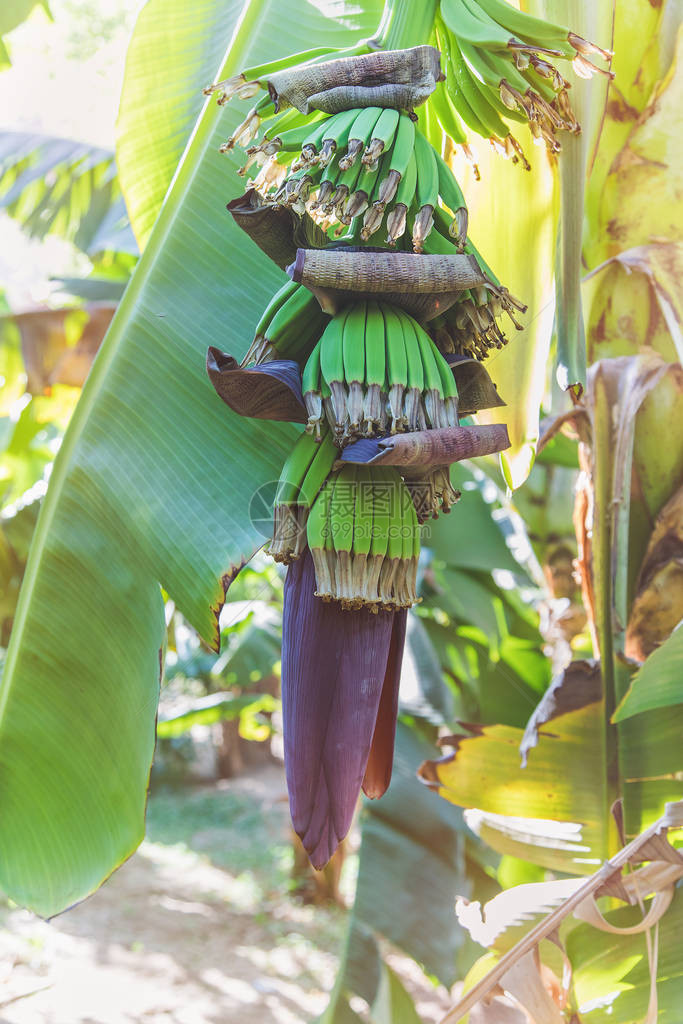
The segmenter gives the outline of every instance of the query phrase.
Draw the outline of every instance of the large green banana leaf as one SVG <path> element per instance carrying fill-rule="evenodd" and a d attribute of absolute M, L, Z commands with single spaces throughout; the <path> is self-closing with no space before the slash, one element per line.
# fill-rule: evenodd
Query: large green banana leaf
<path fill-rule="evenodd" d="M 546 389 L 547 371 L 553 320 L 553 281 L 558 203 L 556 178 L 545 152 L 532 145 L 530 133 L 526 129 L 517 133 L 532 162 L 531 172 L 502 159 L 481 141 L 477 146 L 477 157 L 482 180 L 476 181 L 470 168 L 464 168 L 461 183 L 467 199 L 470 218 L 470 236 L 503 284 L 529 307 L 527 313 L 519 316 L 525 330 L 518 332 L 506 324 L 509 345 L 491 356 L 486 365 L 507 407 L 479 413 L 478 422 L 503 422 L 507 424 L 512 447 L 501 455 L 501 464 L 507 484 L 514 489 L 524 482 L 532 466 L 539 433 L 539 409 Z"/>
<path fill-rule="evenodd" d="M 25 576 L 0 694 L 0 884 L 15 900 L 49 916 L 87 895 L 136 848 L 143 835 L 146 788 L 152 754 L 164 620 L 159 582 L 208 643 L 216 643 L 218 613 L 230 575 L 264 539 L 249 516 L 249 502 L 258 487 L 276 477 L 294 436 L 291 427 L 234 417 L 213 393 L 204 370 L 205 350 L 210 343 L 243 355 L 260 312 L 283 276 L 230 222 L 223 206 L 242 187 L 233 174 L 238 158 L 222 158 L 216 150 L 245 107 L 224 111 L 207 102 L 147 246 L 98 357 L 55 464 Z M 286 8 L 272 0 L 249 0 L 236 27 L 221 74 L 305 45 L 343 45 L 350 40 L 344 5 L 292 0 Z M 358 32 L 369 36 L 379 19 L 376 5 L 368 3 L 356 19 Z"/>
<path fill-rule="evenodd" d="M 140 11 L 126 57 L 126 68 L 117 123 L 117 157 L 122 185 L 134 230 L 141 248 L 147 243 L 165 196 L 203 104 L 202 87 L 211 82 L 229 44 L 245 0 L 229 0 L 220 4 L 213 0 L 193 0 L 189 4 L 171 0 L 150 0 Z M 278 56 L 285 52 L 280 41 L 272 40 Z"/>

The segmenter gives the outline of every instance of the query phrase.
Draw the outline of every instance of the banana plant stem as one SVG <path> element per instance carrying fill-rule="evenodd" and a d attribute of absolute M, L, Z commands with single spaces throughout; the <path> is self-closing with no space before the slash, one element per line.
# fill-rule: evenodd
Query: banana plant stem
<path fill-rule="evenodd" d="M 371 44 L 378 49 L 401 49 L 427 43 L 431 34 L 438 5 L 438 0 L 420 0 L 419 4 L 411 0 L 386 0 L 382 18 L 376 34 Z"/>

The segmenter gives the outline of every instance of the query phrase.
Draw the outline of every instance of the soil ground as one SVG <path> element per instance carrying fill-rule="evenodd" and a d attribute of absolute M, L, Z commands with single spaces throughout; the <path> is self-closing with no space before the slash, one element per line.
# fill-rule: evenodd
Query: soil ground
<path fill-rule="evenodd" d="M 279 766 L 269 765 L 236 780 L 191 789 L 157 792 L 150 798 L 147 839 L 138 851 L 92 898 L 48 923 L 0 898 L 0 1024 L 258 1024 L 305 1024 L 322 1012 L 333 984 L 346 922 L 344 909 L 304 906 L 292 896 L 290 875 L 292 859 L 284 778 Z M 424 1024 L 437 1020 L 450 1004 L 445 990 L 435 990 L 411 961 L 395 953 L 389 960 L 413 995 Z M 346 863 L 342 888 L 351 897 L 355 856 Z"/>

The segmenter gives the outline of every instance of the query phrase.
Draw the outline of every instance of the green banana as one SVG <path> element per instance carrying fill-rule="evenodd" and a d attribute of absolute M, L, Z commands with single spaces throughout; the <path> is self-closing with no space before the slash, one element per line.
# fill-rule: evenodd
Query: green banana
<path fill-rule="evenodd" d="M 468 221 L 468 213 L 465 198 L 451 169 L 439 153 L 434 151 L 438 175 L 438 192 L 446 206 L 453 212 L 453 220 L 449 227 L 449 234 L 456 239 L 459 251 L 463 249 L 467 239 Z"/>
<path fill-rule="evenodd" d="M 320 169 L 306 165 L 301 167 L 294 173 L 289 175 L 275 195 L 273 200 L 283 205 L 293 206 L 298 203 L 305 202 L 315 181 L 320 175 Z"/>
<path fill-rule="evenodd" d="M 401 180 L 396 193 L 394 205 L 387 218 L 387 243 L 393 247 L 397 241 L 405 232 L 407 213 L 414 200 L 417 177 L 417 164 L 414 151 L 409 162 L 404 176 Z"/>
<path fill-rule="evenodd" d="M 335 587 L 332 573 L 333 561 L 328 558 L 328 551 L 331 544 L 330 515 L 331 498 L 334 490 L 335 476 L 330 474 L 322 487 L 310 510 L 306 526 L 307 542 L 313 559 L 316 577 L 316 596 L 329 600 L 333 595 Z"/>
<path fill-rule="evenodd" d="M 275 497 L 273 521 L 273 538 L 269 546 L 269 552 L 275 560 L 287 563 L 297 557 L 301 549 L 301 540 L 297 507 L 300 488 L 302 483 L 318 449 L 317 443 L 304 432 L 298 438 L 287 458 L 282 469 Z"/>
<path fill-rule="evenodd" d="M 385 345 L 385 320 L 380 306 L 375 302 L 368 302 L 367 307 L 364 344 L 365 352 L 365 398 L 363 413 L 366 435 L 372 434 L 381 424 L 383 405 L 384 407 L 383 390 L 386 374 Z"/>
<path fill-rule="evenodd" d="M 421 533 L 420 526 L 416 511 L 411 499 L 407 513 L 412 529 L 412 547 L 406 581 L 406 603 L 412 604 L 418 601 L 417 584 L 417 574 L 421 544 Z"/>
<path fill-rule="evenodd" d="M 349 132 L 357 115 L 357 111 L 353 109 L 342 111 L 330 117 L 326 123 L 326 130 L 322 142 L 320 153 L 320 163 L 324 168 L 336 153 L 346 147 L 349 136 Z"/>
<path fill-rule="evenodd" d="M 511 40 L 510 33 L 490 17 L 482 10 L 480 18 L 473 14 L 463 0 L 441 0 L 440 7 L 440 13 L 443 21 L 449 30 L 457 39 L 466 41 L 478 47 L 502 51 L 506 51 Z"/>
<path fill-rule="evenodd" d="M 429 99 L 428 103 L 432 108 L 437 119 L 445 135 L 455 144 L 465 144 L 467 139 L 459 114 L 448 93 L 445 82 L 439 82 Z"/>
<path fill-rule="evenodd" d="M 381 113 L 374 126 L 371 139 L 362 157 L 362 162 L 369 166 L 375 164 L 384 151 L 390 148 L 394 140 L 399 121 L 399 111 L 392 108 L 386 108 Z"/>
<path fill-rule="evenodd" d="M 306 362 L 302 375 L 302 393 L 308 416 L 308 422 L 305 429 L 308 434 L 315 433 L 316 440 L 320 440 L 321 432 L 321 422 L 323 414 L 322 403 L 320 358 L 321 344 L 319 340 Z"/>
<path fill-rule="evenodd" d="M 369 471 L 370 480 L 368 488 L 372 511 L 371 542 L 366 564 L 367 570 L 364 588 L 364 595 L 368 604 L 375 605 L 379 602 L 379 595 L 378 588 L 380 572 L 386 555 L 388 540 L 386 501 L 387 487 L 383 481 L 384 471 L 382 467 L 371 467 Z"/>
<path fill-rule="evenodd" d="M 422 360 L 424 380 L 423 391 L 423 400 L 431 428 L 440 428 L 447 425 L 442 414 L 444 396 L 443 396 L 441 376 L 432 347 L 431 339 L 420 326 L 413 322 L 413 326 L 416 334 Z"/>
<path fill-rule="evenodd" d="M 361 215 L 368 209 L 370 197 L 378 175 L 380 166 L 378 162 L 373 167 L 363 166 L 356 183 L 354 191 L 348 197 L 341 220 L 343 224 L 350 224 L 352 219 Z"/>
<path fill-rule="evenodd" d="M 330 519 L 331 537 L 336 558 L 335 570 L 336 596 L 344 604 L 353 602 L 352 579 L 353 523 L 354 519 L 355 501 L 356 466 L 352 464 L 345 464 L 337 475 L 329 513 Z"/>
<path fill-rule="evenodd" d="M 343 341 L 343 334 L 347 311 L 343 311 L 334 317 L 326 327 L 321 339 L 321 373 L 324 380 L 327 384 L 331 395 L 331 403 L 334 415 L 333 427 L 337 436 L 343 434 L 345 429 L 347 406 L 346 390 L 344 384 Z"/>
<path fill-rule="evenodd" d="M 271 352 L 275 352 L 278 358 L 298 359 L 302 357 L 307 358 L 312 346 L 318 339 L 326 321 L 326 315 L 322 313 L 317 299 L 306 288 L 302 287 L 290 296 L 276 312 L 267 329 L 266 340 Z"/>
<path fill-rule="evenodd" d="M 243 367 L 252 362 L 259 364 L 268 354 L 268 343 L 266 339 L 266 332 L 275 314 L 294 293 L 302 286 L 290 279 L 279 289 L 271 299 L 256 325 L 254 339 L 242 362 Z"/>
<path fill-rule="evenodd" d="M 504 123 L 496 107 L 492 104 L 491 97 L 494 92 L 498 92 L 498 84 L 491 88 L 488 83 L 484 87 L 477 79 L 468 65 L 460 41 L 452 40 L 450 50 L 458 86 L 482 128 L 483 137 L 499 142 L 509 134 L 508 126 Z"/>
<path fill-rule="evenodd" d="M 416 582 L 420 530 L 414 505 L 408 488 L 403 483 L 401 487 L 402 521 L 401 531 L 402 539 L 402 547 L 401 558 L 394 582 L 397 604 L 401 607 L 409 607 L 417 601 Z"/>
<path fill-rule="evenodd" d="M 415 141 L 415 152 L 417 179 L 415 200 L 418 210 L 413 223 L 413 244 L 415 252 L 419 253 L 423 251 L 424 240 L 429 234 L 433 226 L 433 214 L 438 202 L 439 186 L 439 173 L 434 149 L 419 131 Z"/>
<path fill-rule="evenodd" d="M 533 16 L 514 7 L 505 0 L 477 0 L 478 6 L 507 31 L 532 45 L 534 49 L 551 48 L 566 58 L 573 58 L 575 51 L 569 42 L 570 31 L 564 27 Z"/>
<path fill-rule="evenodd" d="M 324 120 L 315 124 L 301 145 L 301 150 L 300 157 L 292 163 L 291 168 L 293 172 L 308 165 L 319 162 L 319 152 L 323 140 L 326 136 L 327 127 L 330 117 Z"/>
<path fill-rule="evenodd" d="M 343 171 L 352 167 L 360 154 L 364 151 L 371 137 L 372 131 L 382 112 L 382 108 L 376 107 L 366 107 L 359 110 L 353 124 L 350 129 L 346 155 L 340 161 L 340 167 Z"/>
<path fill-rule="evenodd" d="M 392 420 L 391 427 L 391 434 L 406 428 L 407 422 L 403 414 L 403 398 L 407 383 L 407 359 L 403 329 L 400 316 L 393 307 L 385 304 L 382 308 L 385 324 L 385 335 L 388 401 Z"/>
<path fill-rule="evenodd" d="M 384 467 L 386 485 L 388 492 L 390 508 L 387 527 L 388 534 L 386 555 L 380 572 L 378 589 L 381 603 L 393 606 L 397 605 L 394 581 L 403 555 L 403 540 L 402 533 L 404 513 L 403 504 L 403 483 L 397 470 L 388 467 Z"/>
<path fill-rule="evenodd" d="M 441 393 L 443 397 L 443 416 L 445 421 L 444 425 L 450 427 L 458 426 L 459 422 L 458 411 L 458 393 L 454 375 L 450 366 L 431 337 L 427 336 L 432 348 L 432 352 L 441 378 Z"/>
<path fill-rule="evenodd" d="M 247 82 L 265 80 L 271 75 L 278 71 L 304 64 L 321 57 L 326 57 L 333 53 L 337 56 L 335 48 L 329 47 L 319 47 L 310 49 L 265 63 L 253 66 L 241 72 L 241 77 Z"/>
<path fill-rule="evenodd" d="M 337 159 L 335 155 L 325 166 L 322 173 L 315 201 L 311 206 L 312 211 L 319 209 L 323 211 L 327 209 L 329 201 L 335 190 L 335 184 L 339 171 Z"/>
<path fill-rule="evenodd" d="M 442 26 L 441 30 L 443 51 L 445 60 L 446 86 L 446 91 L 456 108 L 459 116 L 471 130 L 485 138 L 490 134 L 471 104 L 468 97 L 472 90 L 463 60 L 456 40 L 446 28 Z"/>
<path fill-rule="evenodd" d="M 406 114 L 401 113 L 397 124 L 388 172 L 383 179 L 378 196 L 378 202 L 387 205 L 395 196 L 400 183 L 405 174 L 414 150 L 416 132 L 414 122 Z"/>
<path fill-rule="evenodd" d="M 307 517 L 316 498 L 331 470 L 338 456 L 338 450 L 333 441 L 332 434 L 328 427 L 325 427 L 321 441 L 317 445 L 317 450 L 311 462 L 301 483 L 297 503 Z"/>
<path fill-rule="evenodd" d="M 416 325 L 411 317 L 402 312 L 400 316 L 403 332 L 407 366 L 407 387 L 404 397 L 404 418 L 410 430 L 417 430 L 419 419 L 419 411 L 424 383 L 424 371 L 420 348 L 416 332 Z"/>
<path fill-rule="evenodd" d="M 366 591 L 368 571 L 368 561 L 372 544 L 373 510 L 373 496 L 371 470 L 367 466 L 357 465 L 356 473 L 354 519 L 352 575 L 351 589 L 355 599 L 361 605 L 369 599 Z"/>
<path fill-rule="evenodd" d="M 334 192 L 327 203 L 325 210 L 333 209 L 339 220 L 343 215 L 343 210 L 346 200 L 355 187 L 361 172 L 362 165 L 359 163 L 352 165 L 345 170 L 341 170 L 342 161 L 340 159 L 339 164 L 340 172 L 336 179 Z"/>
<path fill-rule="evenodd" d="M 328 119 L 326 116 L 316 121 L 312 127 L 310 116 L 306 121 L 287 130 L 279 133 L 271 142 L 279 141 L 278 152 L 298 152 L 306 142 L 312 135 L 312 130 L 320 130 Z"/>
<path fill-rule="evenodd" d="M 380 227 L 383 219 L 386 203 L 380 201 L 379 197 L 388 173 L 393 150 L 389 150 L 383 156 L 376 174 L 371 195 L 368 200 L 370 204 L 364 215 L 361 237 L 362 241 L 367 241 Z"/>
<path fill-rule="evenodd" d="M 343 332 L 343 347 L 344 379 L 348 389 L 347 407 L 350 433 L 360 431 L 363 408 L 363 387 L 365 379 L 365 340 L 367 328 L 366 321 L 366 303 L 359 303 L 352 307 L 345 320 Z"/>

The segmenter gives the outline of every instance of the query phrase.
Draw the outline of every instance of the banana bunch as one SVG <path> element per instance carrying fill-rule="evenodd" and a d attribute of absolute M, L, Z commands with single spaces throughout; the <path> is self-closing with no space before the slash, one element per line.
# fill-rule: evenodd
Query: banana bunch
<path fill-rule="evenodd" d="M 555 153 L 561 148 L 556 136 L 558 131 L 581 132 L 568 96 L 569 84 L 548 58 L 571 59 L 576 73 L 585 78 L 597 71 L 611 77 L 611 72 L 592 64 L 587 56 L 594 54 L 606 61 L 611 59 L 611 53 L 583 39 L 568 29 L 534 17 L 515 8 L 505 0 L 441 0 L 435 26 L 436 44 L 441 51 L 447 79 L 428 101 L 444 129 L 457 143 L 468 129 L 488 139 L 503 153 L 528 165 L 520 146 L 504 121 L 528 122 L 533 135 Z"/>
<path fill-rule="evenodd" d="M 328 315 L 322 312 L 319 302 L 306 287 L 290 280 L 285 283 L 273 297 L 257 324 L 254 339 L 243 361 L 243 365 L 263 363 L 271 359 L 290 359 L 303 363 L 322 334 L 329 319 Z"/>
<path fill-rule="evenodd" d="M 329 430 L 324 425 L 319 443 L 305 432 L 298 438 L 282 469 L 274 503 L 273 537 L 267 552 L 278 562 L 288 563 L 300 557 L 306 545 L 306 527 L 311 508 L 333 465 L 338 453 Z"/>
<path fill-rule="evenodd" d="M 410 494 L 397 470 L 387 467 L 344 466 L 331 474 L 319 494 L 308 516 L 307 537 L 316 572 L 316 595 L 324 600 L 337 600 L 347 609 L 368 606 L 374 610 L 409 607 L 417 601 L 416 582 L 420 543 L 419 523 Z"/>
<path fill-rule="evenodd" d="M 309 418 L 306 430 L 318 437 L 324 417 L 328 421 L 340 446 L 357 437 L 411 430 L 456 426 L 458 422 L 457 390 L 451 369 L 428 334 L 404 311 L 385 303 L 359 302 L 332 318 L 307 361 L 302 374 L 302 390 Z"/>
<path fill-rule="evenodd" d="M 467 206 L 462 192 L 449 166 L 418 130 L 408 114 L 390 108 L 369 107 L 344 111 L 330 116 L 306 116 L 288 111 L 277 121 L 288 126 L 283 131 L 275 125 L 268 129 L 260 142 L 247 150 L 248 159 L 240 173 L 245 173 L 254 160 L 262 167 L 250 183 L 263 197 L 291 207 L 301 214 L 306 209 L 327 228 L 336 222 L 347 227 L 354 221 L 358 224 L 360 239 L 367 242 L 380 228 L 386 215 L 387 241 L 392 246 L 404 235 L 409 210 L 416 209 L 412 230 L 414 251 L 423 252 L 424 240 L 432 229 L 434 216 L 439 200 L 450 210 L 449 232 L 462 252 L 466 241 L 468 225 Z"/>

